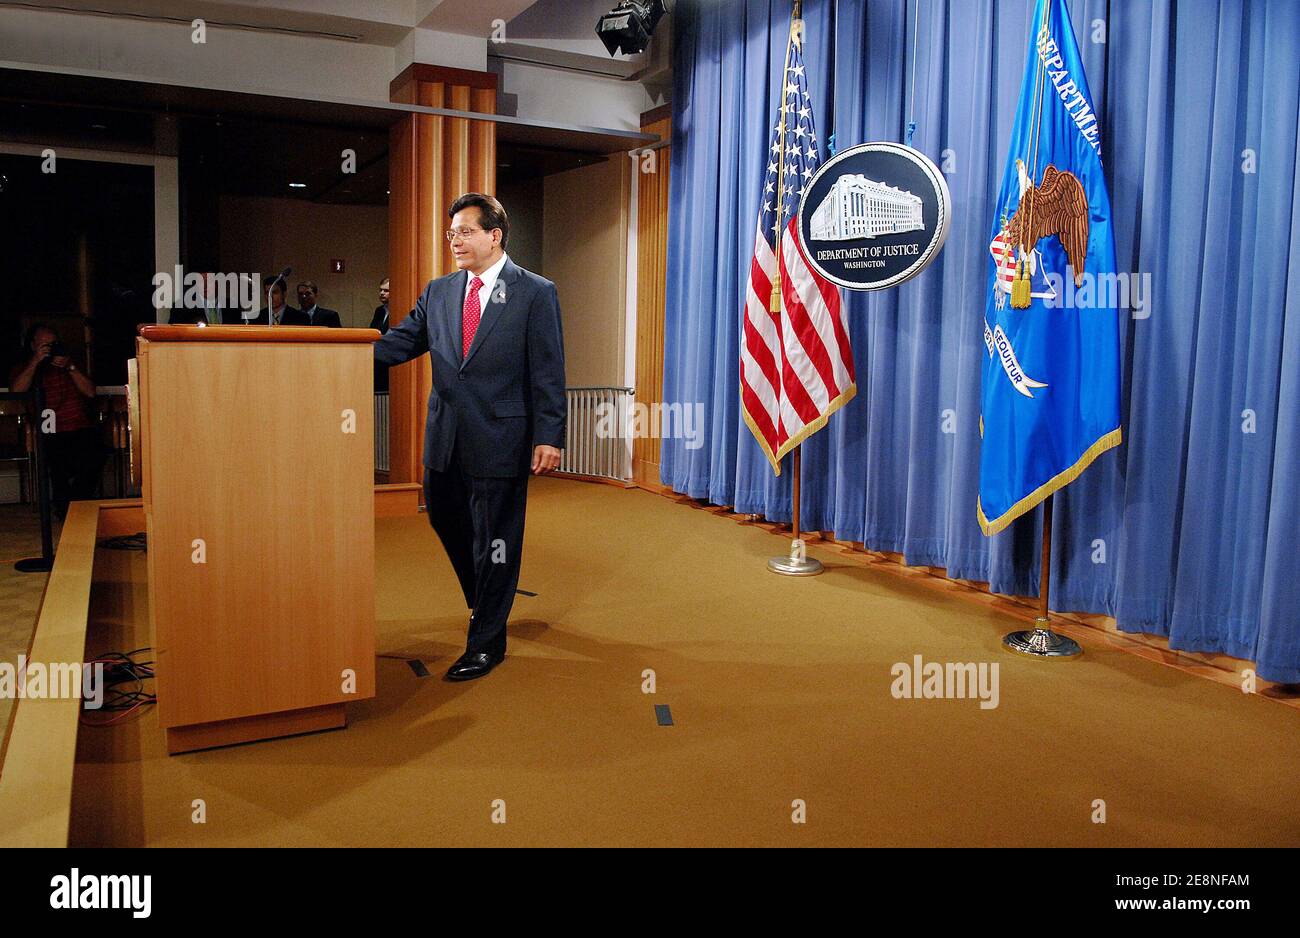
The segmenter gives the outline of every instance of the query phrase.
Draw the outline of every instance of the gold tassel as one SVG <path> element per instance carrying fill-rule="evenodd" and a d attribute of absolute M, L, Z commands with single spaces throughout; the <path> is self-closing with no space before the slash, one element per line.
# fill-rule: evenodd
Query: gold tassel
<path fill-rule="evenodd" d="M 1031 304 L 1031 284 L 1026 261 L 1022 252 L 1017 264 L 1017 272 L 1012 284 L 1011 299 L 1011 307 L 1019 309 L 1028 308 Z"/>
<path fill-rule="evenodd" d="M 781 309 L 781 276 L 779 270 L 775 274 L 772 283 L 772 287 L 769 304 L 769 311 L 773 313 L 779 313 Z"/>

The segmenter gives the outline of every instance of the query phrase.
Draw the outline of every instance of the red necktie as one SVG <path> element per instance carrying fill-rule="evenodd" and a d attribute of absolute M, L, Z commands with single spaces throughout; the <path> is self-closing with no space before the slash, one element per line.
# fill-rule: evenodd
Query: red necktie
<path fill-rule="evenodd" d="M 481 278 L 475 277 L 470 282 L 468 294 L 464 302 L 462 322 L 463 344 L 462 359 L 466 358 L 480 322 L 481 310 L 479 292 L 483 284 Z"/>

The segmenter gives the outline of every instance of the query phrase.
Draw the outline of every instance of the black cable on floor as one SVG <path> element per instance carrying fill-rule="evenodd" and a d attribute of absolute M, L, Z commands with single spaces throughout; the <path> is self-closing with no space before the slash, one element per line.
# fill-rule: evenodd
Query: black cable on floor
<path fill-rule="evenodd" d="M 154 678 L 153 660 L 139 661 L 134 657 L 152 649 L 148 646 L 127 652 L 109 652 L 87 661 L 87 665 L 103 665 L 102 701 L 99 707 L 88 707 L 83 698 L 81 721 L 84 725 L 105 726 L 119 722 L 145 706 L 156 703 L 156 695 L 145 688 L 145 681 Z M 114 713 L 119 714 L 107 719 L 88 719 L 89 713 Z"/>

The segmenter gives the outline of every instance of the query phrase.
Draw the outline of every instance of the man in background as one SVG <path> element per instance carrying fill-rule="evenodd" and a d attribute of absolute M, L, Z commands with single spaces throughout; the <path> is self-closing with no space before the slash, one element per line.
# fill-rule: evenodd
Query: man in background
<path fill-rule="evenodd" d="M 240 322 L 237 309 L 233 315 L 220 307 L 218 292 L 216 288 L 215 275 L 211 272 L 205 272 L 200 275 L 202 279 L 202 303 L 195 305 L 185 302 L 186 291 L 182 290 L 177 303 L 171 310 L 169 324 L 198 324 L 211 325 L 236 324 Z"/>
<path fill-rule="evenodd" d="M 270 312 L 270 321 L 277 325 L 287 325 L 294 324 L 293 319 L 301 315 L 298 310 L 286 305 L 285 299 L 286 293 L 283 278 L 268 277 L 263 280 L 262 294 L 265 298 L 269 291 L 271 307 Z M 268 308 L 263 308 L 255 319 L 244 321 L 248 323 L 266 325 L 268 321 Z"/>
<path fill-rule="evenodd" d="M 375 308 L 369 328 L 378 330 L 382 334 L 387 332 L 389 327 L 389 310 L 390 280 L 386 276 L 379 284 L 379 293 L 380 305 Z"/>
<path fill-rule="evenodd" d="M 379 294 L 380 304 L 374 311 L 369 328 L 379 331 L 383 335 L 389 331 L 389 307 L 390 279 L 386 277 L 379 283 Z M 387 392 L 389 388 L 389 368 L 376 362 L 374 366 L 374 391 L 379 392 Z"/>
<path fill-rule="evenodd" d="M 317 306 L 318 289 L 316 283 L 311 281 L 302 281 L 297 286 L 297 295 L 301 311 L 291 315 L 286 324 L 292 324 L 340 328 L 341 322 L 338 312 Z"/>

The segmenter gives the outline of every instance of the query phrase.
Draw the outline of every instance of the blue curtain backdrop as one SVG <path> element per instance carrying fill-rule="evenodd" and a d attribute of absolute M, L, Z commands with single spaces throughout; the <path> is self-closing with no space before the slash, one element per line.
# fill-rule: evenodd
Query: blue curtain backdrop
<path fill-rule="evenodd" d="M 1293 0 L 1069 0 L 1095 104 L 1100 111 L 1120 270 L 1150 273 L 1153 289 L 1143 317 L 1122 320 L 1124 445 L 1107 453 L 1054 499 L 1053 607 L 1114 615 L 1122 629 L 1167 635 L 1173 648 L 1224 653 L 1255 661 L 1264 679 L 1300 682 L 1300 273 L 1300 216 L 1297 175 L 1300 3 Z M 845 291 L 860 394 L 803 447 L 804 526 L 904 555 L 908 563 L 942 566 L 954 577 L 987 580 L 995 592 L 1036 595 L 1041 511 L 986 540 L 976 522 L 983 303 L 989 275 L 988 233 L 1030 35 L 1031 0 L 919 0 L 915 94 L 916 146 L 947 171 L 955 218 L 944 252 L 924 274 L 898 289 L 872 294 Z M 790 10 L 789 0 L 682 0 L 675 15 L 675 73 L 664 400 L 705 404 L 705 445 L 664 440 L 661 479 L 677 491 L 779 520 L 790 518 L 789 473 L 775 479 L 738 413 L 738 329 Z M 903 140 L 910 107 L 914 0 L 808 0 L 805 56 L 822 144 L 832 130 L 839 148 L 870 140 Z"/>

